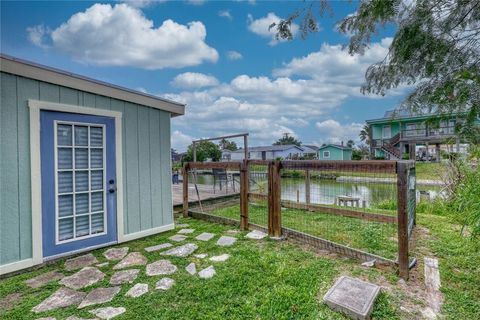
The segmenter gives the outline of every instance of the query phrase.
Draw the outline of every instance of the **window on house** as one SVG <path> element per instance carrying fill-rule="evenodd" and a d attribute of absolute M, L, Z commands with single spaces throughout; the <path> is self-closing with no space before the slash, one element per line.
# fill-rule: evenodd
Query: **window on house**
<path fill-rule="evenodd" d="M 385 126 L 383 126 L 382 138 L 387 139 L 391 138 L 391 126 L 389 125 Z"/>
<path fill-rule="evenodd" d="M 323 158 L 330 158 L 330 151 L 323 151 Z"/>

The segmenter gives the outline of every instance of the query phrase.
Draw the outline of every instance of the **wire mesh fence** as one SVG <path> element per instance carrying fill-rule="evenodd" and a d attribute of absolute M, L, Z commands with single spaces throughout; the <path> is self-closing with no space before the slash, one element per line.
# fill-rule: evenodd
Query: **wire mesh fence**
<path fill-rule="evenodd" d="M 296 240 L 364 260 L 376 259 L 380 262 L 399 266 L 401 276 L 408 277 L 408 267 L 411 263 L 408 258 L 408 242 L 412 234 L 415 223 L 415 204 L 416 198 L 415 167 L 413 162 L 379 161 L 272 161 L 249 160 L 241 162 L 215 163 L 188 163 L 184 169 L 193 185 L 197 202 L 192 204 L 191 184 L 184 184 L 184 206 L 184 214 L 191 212 L 193 216 L 201 214 L 216 222 L 238 224 L 245 229 L 253 225 L 265 228 L 271 236 L 277 237 L 283 235 Z M 212 184 L 206 189 L 200 182 L 198 172 L 211 175 Z M 212 189 L 210 195 L 205 193 L 208 188 Z"/>

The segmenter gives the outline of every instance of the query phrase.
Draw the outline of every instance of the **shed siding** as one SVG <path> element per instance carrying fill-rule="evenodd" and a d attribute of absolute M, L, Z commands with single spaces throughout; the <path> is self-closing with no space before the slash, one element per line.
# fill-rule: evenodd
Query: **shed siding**
<path fill-rule="evenodd" d="M 173 223 L 170 169 L 170 116 L 168 112 L 118 100 L 1 72 L 0 139 L 1 150 L 0 155 L 0 243 L 9 245 L 0 245 L 0 266 L 32 257 L 31 187 L 30 162 L 30 131 L 28 99 L 32 99 L 119 111 L 123 112 L 122 125 L 124 196 L 124 234 L 129 234 Z"/>

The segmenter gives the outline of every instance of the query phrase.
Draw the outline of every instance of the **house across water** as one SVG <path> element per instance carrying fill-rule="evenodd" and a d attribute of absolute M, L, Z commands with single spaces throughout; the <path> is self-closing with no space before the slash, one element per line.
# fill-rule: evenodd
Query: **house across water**
<path fill-rule="evenodd" d="M 424 160 L 440 160 L 440 149 L 447 149 L 450 151 L 460 152 L 463 150 L 462 145 L 462 141 L 456 133 L 455 127 L 458 122 L 463 121 L 460 114 L 447 115 L 429 114 L 415 114 L 405 111 L 398 111 L 387 111 L 382 118 L 367 120 L 369 127 L 371 138 L 371 156 L 378 158 L 382 158 L 395 160 L 405 158 Z M 418 152 L 420 148 L 422 152 Z"/>

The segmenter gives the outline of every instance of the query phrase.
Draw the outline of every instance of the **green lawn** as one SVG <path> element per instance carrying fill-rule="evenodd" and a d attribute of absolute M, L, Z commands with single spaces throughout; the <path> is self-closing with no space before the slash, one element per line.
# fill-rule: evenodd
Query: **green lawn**
<path fill-rule="evenodd" d="M 35 319 L 51 316 L 59 320 L 74 315 L 85 318 L 93 318 L 87 310 L 107 306 L 124 306 L 128 311 L 115 319 L 340 319 L 347 319 L 332 311 L 321 302 L 323 295 L 340 275 L 350 275 L 376 283 L 385 287 L 375 305 L 372 319 L 417 319 L 425 299 L 414 295 L 423 288 L 417 284 L 423 282 L 422 255 L 431 252 L 439 258 L 445 304 L 443 310 L 447 319 L 480 319 L 480 283 L 479 262 L 478 244 L 458 234 L 458 228 L 443 217 L 420 215 L 418 219 L 419 226 L 425 230 L 414 251 L 421 264 L 414 272 L 413 280 L 404 287 L 392 270 L 366 269 L 356 260 L 317 253 L 311 248 L 284 241 L 263 240 L 259 241 L 244 239 L 245 232 L 235 235 L 239 239 L 234 246 L 226 248 L 215 246 L 216 239 L 221 235 L 232 235 L 226 232 L 231 227 L 190 219 L 180 219 L 181 223 L 188 223 L 195 231 L 188 241 L 199 245 L 198 253 L 206 252 L 211 255 L 229 253 L 232 257 L 224 263 L 214 263 L 218 275 L 206 281 L 190 275 L 183 269 L 191 262 L 198 263 L 197 270 L 212 264 L 208 261 L 191 258 L 169 258 L 180 270 L 169 276 L 177 281 L 170 291 L 162 292 L 152 289 L 161 276 L 147 277 L 143 268 L 135 283 L 149 283 L 150 293 L 136 299 L 123 297 L 132 284 L 124 284 L 120 292 L 111 302 L 78 310 L 75 306 L 34 315 L 30 310 L 58 289 L 60 285 L 54 282 L 38 289 L 30 289 L 23 281 L 52 270 L 57 270 L 69 275 L 73 273 L 64 270 L 62 260 L 36 270 L 0 280 L 0 302 L 7 294 L 20 293 L 24 297 L 9 310 L 0 309 L 0 319 Z M 145 247 L 165 242 L 177 231 L 171 231 L 120 245 L 130 247 L 130 251 L 142 252 L 150 263 L 162 259 L 158 252 L 148 253 L 144 251 Z M 94 288 L 107 286 L 113 271 L 110 266 L 101 270 L 107 275 L 103 281 L 81 290 L 90 291 Z M 208 242 L 195 241 L 194 237 L 202 232 L 216 233 L 216 238 Z M 101 262 L 106 261 L 102 254 L 107 249 L 99 249 L 92 252 Z"/>
<path fill-rule="evenodd" d="M 396 241 L 397 231 L 396 224 L 381 223 L 325 213 L 315 212 L 311 212 L 304 210 L 282 208 L 282 225 L 286 227 L 357 249 L 358 249 L 390 259 L 396 259 L 397 255 L 398 245 Z M 250 204 L 249 209 L 249 221 L 255 224 L 266 226 L 268 207 L 257 204 Z M 239 205 L 235 205 L 230 207 L 214 210 L 211 214 L 239 220 Z"/>

